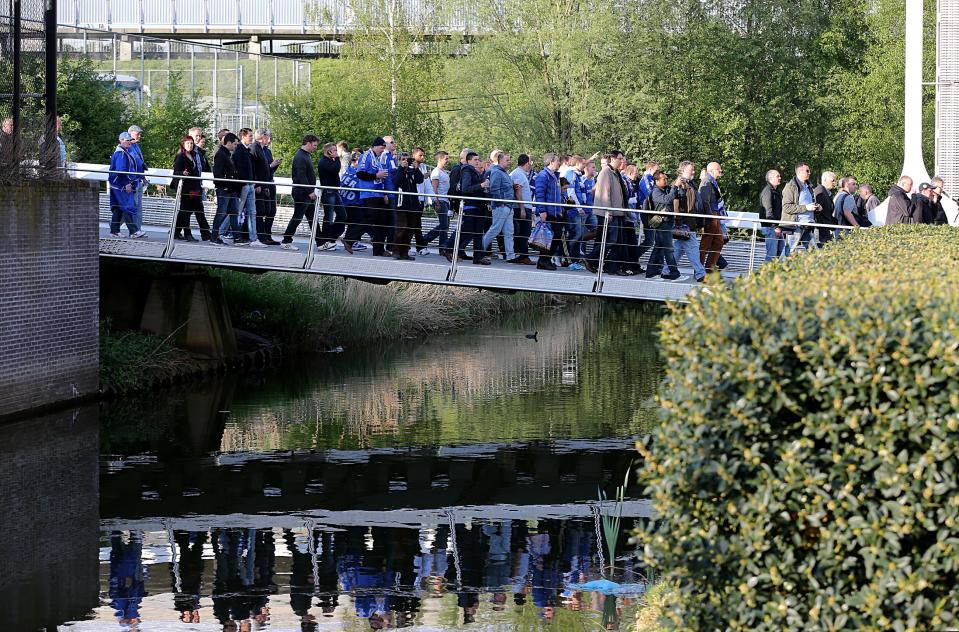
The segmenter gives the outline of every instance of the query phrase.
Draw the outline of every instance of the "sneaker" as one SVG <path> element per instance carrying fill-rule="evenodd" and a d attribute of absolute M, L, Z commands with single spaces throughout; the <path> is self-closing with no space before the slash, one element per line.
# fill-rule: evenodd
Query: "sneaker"
<path fill-rule="evenodd" d="M 429 248 L 422 248 L 417 250 L 417 255 L 420 256 L 427 256 L 432 254 Z"/>
<path fill-rule="evenodd" d="M 291 251 L 297 251 L 300 249 L 292 243 L 282 243 L 281 245 L 281 249 Z"/>
<path fill-rule="evenodd" d="M 254 241 L 249 244 L 251 248 L 266 248 L 267 246 L 268 245 L 260 241 Z"/>
<path fill-rule="evenodd" d="M 680 276 L 673 277 L 669 277 L 668 280 L 672 281 L 681 282 L 687 281 L 690 277 L 687 275 L 678 275 Z"/>
<path fill-rule="evenodd" d="M 140 230 L 130 235 L 131 238 L 136 239 L 140 239 L 147 238 L 147 234 L 144 231 Z"/>
<path fill-rule="evenodd" d="M 116 238 L 120 238 L 122 234 L 118 233 L 110 233 L 110 236 Z"/>
<path fill-rule="evenodd" d="M 354 242 L 351 248 L 355 251 L 364 251 L 368 249 L 366 245 L 361 242 Z"/>
<path fill-rule="evenodd" d="M 227 245 L 221 238 L 217 237 L 214 237 L 210 239 L 210 243 L 217 245 L 224 246 L 222 245 Z"/>
<path fill-rule="evenodd" d="M 223 237 L 219 238 L 222 240 L 219 243 L 223 245 L 234 245 L 234 240 L 230 237 L 223 236 Z"/>
<path fill-rule="evenodd" d="M 576 271 L 585 269 L 585 267 L 579 263 L 574 262 L 570 265 L 568 269 L 571 270 Z"/>
<path fill-rule="evenodd" d="M 247 240 L 235 240 L 233 243 L 234 246 L 246 246 L 250 244 L 251 243 Z"/>
<path fill-rule="evenodd" d="M 336 251 L 336 242 L 326 242 L 321 245 L 317 245 L 317 251 Z"/>

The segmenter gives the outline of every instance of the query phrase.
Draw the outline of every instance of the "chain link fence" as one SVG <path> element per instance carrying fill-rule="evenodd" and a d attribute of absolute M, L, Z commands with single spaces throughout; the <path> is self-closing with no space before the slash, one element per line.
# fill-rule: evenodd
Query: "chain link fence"
<path fill-rule="evenodd" d="M 56 36 L 56 2 L 49 0 L 0 0 L 0 116 L 3 120 L 0 135 L 0 179 L 7 181 L 40 171 L 56 170 L 62 161 L 56 126 L 56 95 L 56 47 L 49 44 Z M 45 28 L 45 24 L 53 24 L 52 33 Z"/>

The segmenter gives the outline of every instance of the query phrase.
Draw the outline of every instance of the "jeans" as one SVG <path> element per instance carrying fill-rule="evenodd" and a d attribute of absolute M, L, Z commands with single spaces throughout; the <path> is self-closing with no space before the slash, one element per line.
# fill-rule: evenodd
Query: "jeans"
<path fill-rule="evenodd" d="M 143 213 L 142 206 L 142 199 L 145 191 L 146 183 L 144 179 L 138 181 L 134 196 L 135 202 L 135 208 L 133 212 L 133 220 L 138 229 L 142 224 Z"/>
<path fill-rule="evenodd" d="M 636 259 L 637 263 L 650 248 L 654 247 L 656 235 L 656 230 L 650 227 L 648 223 L 652 216 L 651 213 L 640 213 L 641 222 L 643 229 L 643 239 L 642 243 L 638 248 L 638 255 Z"/>
<path fill-rule="evenodd" d="M 661 223 L 655 230 L 648 226 L 646 230 L 653 231 L 653 239 L 649 246 L 653 249 L 646 268 L 646 277 L 653 277 L 661 274 L 665 277 L 679 274 L 674 249 L 672 232 L 674 223 L 670 218 Z M 665 261 L 665 270 L 663 265 Z"/>
<path fill-rule="evenodd" d="M 568 215 L 567 232 L 567 247 L 570 258 L 577 260 L 582 259 L 584 255 L 583 250 L 584 246 L 582 239 L 586 232 L 585 221 L 588 216 L 576 214 L 574 215 Z"/>
<path fill-rule="evenodd" d="M 427 245 L 434 239 L 438 238 L 438 246 L 441 250 L 449 247 L 448 241 L 449 237 L 449 202 L 446 200 L 438 200 L 436 206 L 437 220 L 438 224 L 423 236 L 424 244 Z"/>
<path fill-rule="evenodd" d="M 690 231 L 688 240 L 673 239 L 674 252 L 674 256 L 677 263 L 684 254 L 694 270 L 694 276 L 697 281 L 702 280 L 706 275 L 706 271 L 700 260 L 700 247 L 699 240 L 695 232 Z"/>
<path fill-rule="evenodd" d="M 321 197 L 321 202 L 323 206 L 323 217 L 322 228 L 317 243 L 320 244 L 336 240 L 343 232 L 348 219 L 346 210 L 339 192 L 335 190 L 323 190 Z"/>
<path fill-rule="evenodd" d="M 218 239 L 224 224 L 229 223 L 229 231 L 238 232 L 238 224 L 239 198 L 235 192 L 218 189 L 216 190 L 217 208 L 212 225 L 211 238 L 214 240 Z"/>
<path fill-rule="evenodd" d="M 492 209 L 492 225 L 483 237 L 482 244 L 484 252 L 488 250 L 491 243 L 495 237 L 501 233 L 503 234 L 507 260 L 511 260 L 515 257 L 514 244 L 513 210 L 506 206 L 499 206 Z"/>
<path fill-rule="evenodd" d="M 238 206 L 240 215 L 238 223 L 244 227 L 247 233 L 246 237 L 242 233 L 237 236 L 247 238 L 251 241 L 257 240 L 256 221 L 256 200 L 254 187 L 251 183 L 243 186 L 239 198 Z"/>
<path fill-rule="evenodd" d="M 139 227 L 136 223 L 134 218 L 135 208 L 129 209 L 124 209 L 117 205 L 111 205 L 111 215 L 110 230 L 111 234 L 119 234 L 120 230 L 121 222 L 125 223 L 130 235 L 139 231 Z"/>
<path fill-rule="evenodd" d="M 766 252 L 765 261 L 769 262 L 785 255 L 788 256 L 789 252 L 786 246 L 786 241 L 783 233 L 778 236 L 775 234 L 776 226 L 762 227 L 762 233 L 765 238 L 765 248 Z"/>
<path fill-rule="evenodd" d="M 799 226 L 791 233 L 787 234 L 786 239 L 786 248 L 790 254 L 796 254 L 800 247 L 807 250 L 811 247 L 811 243 L 814 237 L 816 228 Z M 816 245 L 812 242 L 812 246 Z"/>

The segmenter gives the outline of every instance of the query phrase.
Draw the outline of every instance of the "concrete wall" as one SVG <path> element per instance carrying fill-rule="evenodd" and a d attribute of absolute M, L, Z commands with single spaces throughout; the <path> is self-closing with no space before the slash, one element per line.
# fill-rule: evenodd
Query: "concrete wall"
<path fill-rule="evenodd" d="M 47 180 L 12 186 L 0 186 L 0 418 L 32 409 L 96 393 L 98 386 L 98 296 L 99 288 L 97 191 L 89 182 Z"/>
<path fill-rule="evenodd" d="M 80 409 L 71 409 L 2 425 L 3 440 L 0 444 L 0 600 L 3 605 L 3 629 L 18 630 L 56 629 L 56 624 L 82 618 L 99 603 L 98 566 L 99 523 L 98 468 L 98 409 L 96 405 L 88 405 Z"/>

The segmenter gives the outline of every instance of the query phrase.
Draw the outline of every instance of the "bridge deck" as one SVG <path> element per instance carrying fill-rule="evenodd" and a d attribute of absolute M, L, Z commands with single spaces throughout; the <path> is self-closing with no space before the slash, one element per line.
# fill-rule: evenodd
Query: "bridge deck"
<path fill-rule="evenodd" d="M 171 250 L 167 252 L 168 229 L 146 226 L 147 239 L 114 238 L 110 236 L 108 225 L 100 224 L 100 255 L 106 257 L 195 264 L 203 266 L 308 273 L 382 281 L 396 281 L 482 288 L 657 301 L 683 301 L 688 293 L 699 285 L 692 279 L 690 267 L 680 265 L 681 273 L 691 276 L 685 282 L 650 279 L 640 276 L 627 277 L 604 275 L 601 287 L 597 288 L 597 277 L 589 272 L 560 269 L 556 271 L 539 270 L 531 266 L 513 265 L 495 257 L 490 266 L 473 265 L 470 261 L 458 262 L 454 276 L 450 279 L 451 265 L 444 257 L 435 254 L 412 261 L 401 261 L 391 258 L 372 256 L 371 249 L 351 255 L 341 250 L 316 253 L 308 267 L 307 237 L 298 236 L 293 242 L 301 249 L 296 252 L 283 250 L 276 246 L 264 248 L 213 245 L 208 242 L 190 242 L 174 241 Z M 730 252 L 748 253 L 749 242 L 732 242 Z M 723 273 L 726 278 L 736 277 L 743 272 L 735 270 Z"/>

